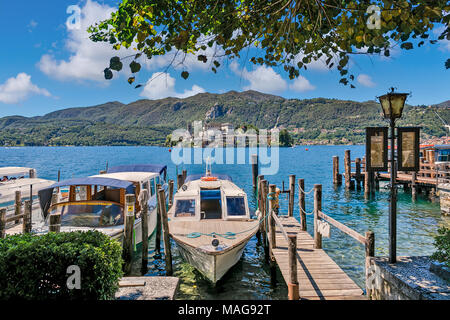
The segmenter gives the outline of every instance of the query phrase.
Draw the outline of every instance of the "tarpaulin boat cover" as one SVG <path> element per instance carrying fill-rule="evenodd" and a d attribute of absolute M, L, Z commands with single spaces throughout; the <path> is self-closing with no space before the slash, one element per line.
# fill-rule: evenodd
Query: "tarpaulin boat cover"
<path fill-rule="evenodd" d="M 193 175 L 188 175 L 186 178 L 185 183 L 191 181 L 200 180 L 201 178 L 207 176 L 204 174 L 191 174 Z M 213 177 L 217 177 L 220 180 L 227 180 L 232 182 L 232 178 L 228 175 L 224 174 L 212 174 Z"/>
<path fill-rule="evenodd" d="M 121 165 L 109 168 L 106 173 L 128 172 L 153 172 L 161 174 L 161 173 L 167 169 L 167 165 L 153 164 L 139 164 L 135 165 Z"/>
<path fill-rule="evenodd" d="M 96 177 L 87 177 L 85 178 L 78 178 L 66 180 L 56 183 L 46 188 L 40 190 L 38 191 L 40 204 L 44 217 L 48 216 L 48 209 L 50 208 L 51 200 L 54 188 L 60 187 L 75 186 L 89 186 L 87 185 L 95 186 L 95 185 L 99 186 L 121 188 L 126 189 L 127 194 L 135 194 L 135 188 L 132 182 L 110 178 Z"/>

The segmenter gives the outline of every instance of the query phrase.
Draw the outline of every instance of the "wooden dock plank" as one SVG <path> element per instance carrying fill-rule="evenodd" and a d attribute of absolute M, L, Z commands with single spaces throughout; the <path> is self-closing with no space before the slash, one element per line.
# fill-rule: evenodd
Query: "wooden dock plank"
<path fill-rule="evenodd" d="M 297 268 L 300 296 L 301 299 L 335 299 L 348 300 L 365 299 L 362 290 L 322 249 L 313 249 L 314 240 L 308 232 L 300 230 L 300 225 L 295 218 L 279 216 L 279 220 L 287 234 L 297 234 L 297 251 L 299 258 L 297 262 Z M 290 282 L 289 281 L 288 243 L 278 226 L 276 226 L 276 248 L 272 249 L 276 261 L 286 283 Z"/>

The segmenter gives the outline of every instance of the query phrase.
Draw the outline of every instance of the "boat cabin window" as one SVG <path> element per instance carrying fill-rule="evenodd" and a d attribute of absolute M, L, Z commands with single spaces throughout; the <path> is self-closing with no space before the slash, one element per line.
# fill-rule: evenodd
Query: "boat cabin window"
<path fill-rule="evenodd" d="M 201 219 L 222 219 L 221 193 L 220 189 L 203 189 L 200 191 L 201 205 Z"/>
<path fill-rule="evenodd" d="M 246 214 L 245 200 L 244 197 L 228 197 L 226 198 L 227 204 L 227 215 L 230 216 L 245 216 Z"/>
<path fill-rule="evenodd" d="M 194 217 L 195 215 L 195 199 L 179 199 L 181 200 L 176 200 L 175 208 L 175 212 L 174 213 L 175 217 Z"/>
<path fill-rule="evenodd" d="M 53 207 L 52 213 L 57 213 L 61 214 L 61 226 L 80 227 L 109 227 L 123 224 L 123 208 L 119 204 L 115 204 L 104 202 L 92 201 L 94 202 L 85 202 L 65 204 Z"/>
<path fill-rule="evenodd" d="M 155 181 L 156 185 L 159 184 L 163 185 L 162 184 L 161 181 L 160 176 L 156 176 L 158 177 L 155 177 Z"/>

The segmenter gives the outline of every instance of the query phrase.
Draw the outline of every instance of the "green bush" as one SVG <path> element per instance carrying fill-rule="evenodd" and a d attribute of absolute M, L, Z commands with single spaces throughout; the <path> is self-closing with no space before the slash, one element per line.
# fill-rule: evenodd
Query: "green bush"
<path fill-rule="evenodd" d="M 59 299 L 70 300 L 75 299 L 94 300 L 112 299 L 118 288 L 118 282 L 122 275 L 122 249 L 119 242 L 100 232 L 96 231 L 80 232 L 50 233 L 43 235 L 20 234 L 0 239 L 0 299 L 23 299 L 40 300 Z M 66 283 L 73 272 L 67 273 L 67 268 L 72 265 L 79 266 L 81 273 L 81 289 L 69 289 Z"/>
<path fill-rule="evenodd" d="M 445 227 L 443 227 L 438 229 L 438 234 L 435 238 L 434 244 L 437 250 L 436 252 L 431 255 L 431 258 L 440 262 L 441 262 L 445 263 L 447 267 L 450 267 L 450 229 Z"/>

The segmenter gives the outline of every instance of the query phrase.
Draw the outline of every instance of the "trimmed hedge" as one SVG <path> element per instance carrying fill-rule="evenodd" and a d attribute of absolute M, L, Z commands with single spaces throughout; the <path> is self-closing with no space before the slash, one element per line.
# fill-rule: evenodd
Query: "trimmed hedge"
<path fill-rule="evenodd" d="M 122 249 L 119 242 L 100 232 L 96 231 L 79 232 L 50 233 L 43 235 L 20 234 L 0 239 L 0 299 L 19 299 L 40 300 L 59 299 L 70 300 L 74 299 L 95 300 L 113 299 L 118 287 L 118 282 L 122 275 Z M 72 265 L 79 266 L 81 273 L 81 289 L 69 289 L 66 284 L 67 280 L 74 272 L 67 273 L 67 268 Z"/>

